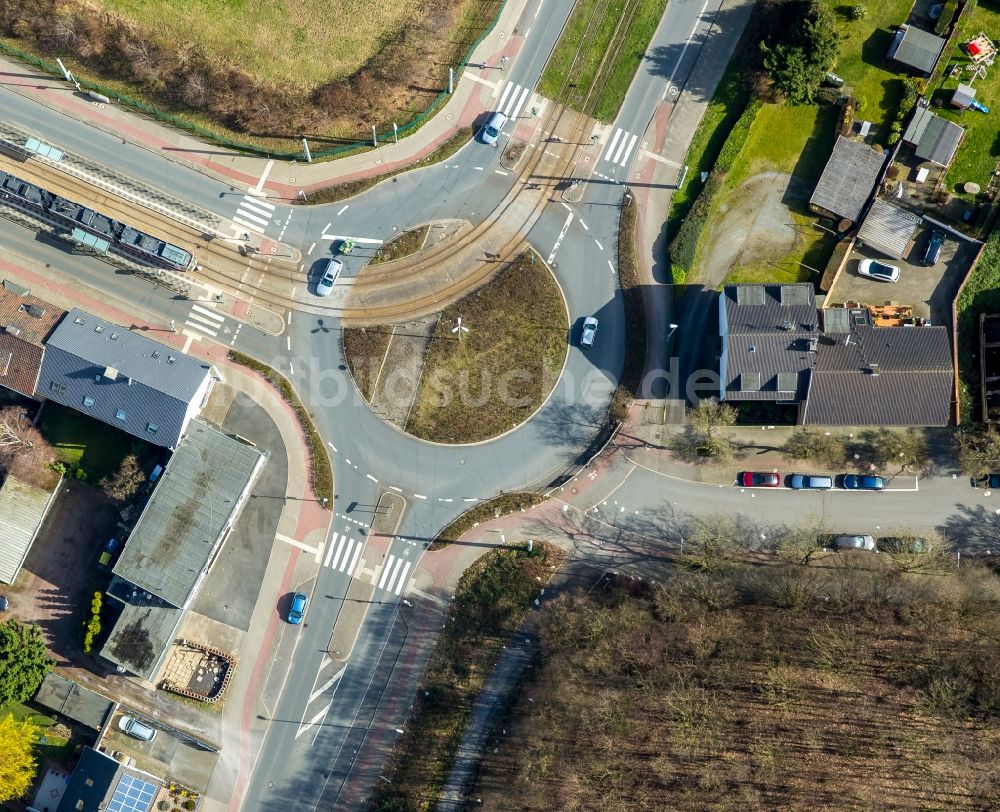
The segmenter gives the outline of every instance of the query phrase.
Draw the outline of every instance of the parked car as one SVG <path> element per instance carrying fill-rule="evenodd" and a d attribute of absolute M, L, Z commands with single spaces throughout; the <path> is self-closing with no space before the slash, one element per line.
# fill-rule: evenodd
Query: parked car
<path fill-rule="evenodd" d="M 7 610 L 9 606 L 9 601 L 6 596 L 0 595 L 0 612 L 3 612 Z"/>
<path fill-rule="evenodd" d="M 926 248 L 923 259 L 924 265 L 933 266 L 939 261 L 942 248 L 946 238 L 945 232 L 939 229 L 934 229 L 932 232 Z"/>
<path fill-rule="evenodd" d="M 99 556 L 98 567 L 103 570 L 109 570 L 114 565 L 116 557 L 122 546 L 120 540 L 116 538 L 111 538 L 105 544 Z"/>
<path fill-rule="evenodd" d="M 876 551 L 876 545 L 872 536 L 868 535 L 838 535 L 834 537 L 832 544 L 833 549 L 838 551 L 855 549 L 869 551 Z"/>
<path fill-rule="evenodd" d="M 296 626 L 302 622 L 308 599 L 308 596 L 300 592 L 298 592 L 293 595 L 288 613 L 288 622 Z"/>
<path fill-rule="evenodd" d="M 789 481 L 789 487 L 793 489 L 813 489 L 824 490 L 833 488 L 834 483 L 832 477 L 823 475 L 791 474 Z"/>
<path fill-rule="evenodd" d="M 580 347 L 591 347 L 594 342 L 598 325 L 598 320 L 593 317 L 588 317 L 584 319 L 580 340 Z"/>
<path fill-rule="evenodd" d="M 861 262 L 858 267 L 858 274 L 871 278 L 877 281 L 888 282 L 894 282 L 898 281 L 900 275 L 900 271 L 898 267 L 882 263 L 875 260 L 867 259 Z"/>
<path fill-rule="evenodd" d="M 769 472 L 756 472 L 746 471 L 740 473 L 738 477 L 739 484 L 745 487 L 779 487 L 781 484 L 781 478 L 780 474 Z"/>
<path fill-rule="evenodd" d="M 907 553 L 918 554 L 927 552 L 930 548 L 930 544 L 927 539 L 918 537 L 880 537 L 877 542 L 877 548 L 882 551 L 894 553 Z"/>
<path fill-rule="evenodd" d="M 990 474 L 986 480 L 986 484 L 989 489 L 995 489 L 1000 488 L 1000 474 Z"/>
<path fill-rule="evenodd" d="M 501 112 L 495 112 L 487 122 L 482 131 L 481 136 L 483 143 L 492 146 L 496 146 L 498 138 L 503 127 L 507 121 L 507 116 Z"/>
<path fill-rule="evenodd" d="M 338 259 L 330 257 L 326 259 L 322 268 L 322 274 L 317 286 L 317 295 L 323 297 L 329 296 L 332 293 L 333 287 L 343 268 L 343 263 Z"/>
<path fill-rule="evenodd" d="M 864 490 L 879 491 L 884 489 L 885 485 L 884 478 L 876 475 L 861 475 L 849 474 L 844 476 L 842 483 L 843 488 L 851 490 Z"/>
<path fill-rule="evenodd" d="M 119 720 L 118 725 L 119 729 L 127 735 L 140 740 L 148 742 L 152 742 L 155 738 L 157 734 L 156 730 L 135 718 L 124 714 Z"/>

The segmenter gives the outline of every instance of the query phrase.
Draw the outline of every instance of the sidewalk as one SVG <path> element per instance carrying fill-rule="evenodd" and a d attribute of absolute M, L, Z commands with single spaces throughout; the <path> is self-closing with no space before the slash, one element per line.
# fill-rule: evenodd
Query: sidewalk
<path fill-rule="evenodd" d="M 65 671 L 86 686 L 161 718 L 168 718 L 181 728 L 221 745 L 222 753 L 203 809 L 223 809 L 231 799 L 242 793 L 249 778 L 251 751 L 250 719 L 258 713 L 259 691 L 279 623 L 274 607 L 279 595 L 285 593 L 302 558 L 306 567 L 318 566 L 293 545 L 274 541 L 264 581 L 255 606 L 247 639 L 256 641 L 259 647 L 242 652 L 220 716 L 179 701 L 160 691 L 151 691 L 129 678 L 114 674 L 102 679 L 76 666 Z M 279 429 L 288 459 L 286 497 L 276 532 L 316 548 L 326 539 L 333 514 L 318 505 L 310 485 L 310 461 L 307 443 L 294 412 L 282 398 L 256 374 L 227 360 L 225 348 L 215 344 L 208 349 L 196 341 L 187 352 L 207 360 L 220 369 L 227 383 L 242 392 L 250 393 Z M 77 306 L 133 329 L 146 332 L 157 340 L 181 350 L 186 337 L 171 332 L 132 304 L 126 307 L 79 285 L 65 285 L 2 259 L 0 269 L 4 277 L 30 288 L 33 293 L 64 309 Z"/>
<path fill-rule="evenodd" d="M 303 190 L 308 194 L 312 190 L 386 172 L 412 163 L 427 155 L 460 130 L 469 127 L 485 109 L 479 95 L 488 88 L 479 78 L 478 62 L 496 67 L 503 55 L 513 61 L 525 41 L 513 29 L 530 0 L 507 0 L 492 30 L 477 47 L 464 70 L 456 70 L 454 94 L 419 130 L 396 143 L 380 143 L 377 149 L 326 162 L 275 161 L 228 151 L 138 115 L 129 108 L 94 103 L 67 91 L 67 83 L 6 57 L 0 58 L 0 67 L 7 88 L 97 128 L 114 134 L 131 143 L 159 154 L 168 149 L 171 159 L 230 183 L 246 185 L 268 192 L 269 196 L 292 200 Z"/>

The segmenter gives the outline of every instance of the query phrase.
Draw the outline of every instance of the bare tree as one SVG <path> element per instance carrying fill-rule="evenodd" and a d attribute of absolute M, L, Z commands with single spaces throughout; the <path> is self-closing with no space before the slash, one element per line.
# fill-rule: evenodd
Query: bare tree
<path fill-rule="evenodd" d="M 963 431 L 958 438 L 958 453 L 960 466 L 963 472 L 977 478 L 983 477 L 994 471 L 1000 469 L 1000 432 L 994 424 L 977 431 Z"/>
<path fill-rule="evenodd" d="M 33 425 L 27 412 L 23 407 L 9 406 L 0 409 L 0 469 L 6 474 L 11 474 L 21 479 L 35 481 L 43 471 L 45 465 L 54 459 L 52 448 Z"/>
<path fill-rule="evenodd" d="M 830 533 L 823 518 L 819 516 L 809 516 L 798 524 L 782 528 L 775 533 L 774 550 L 781 557 L 802 565 L 808 565 L 814 557 L 824 549 L 824 538 Z"/>
<path fill-rule="evenodd" d="M 845 455 L 843 442 L 840 437 L 812 428 L 800 428 L 793 432 L 782 448 L 783 455 L 790 460 L 810 460 L 833 465 L 842 463 Z"/>
<path fill-rule="evenodd" d="M 98 484 L 108 497 L 119 502 L 125 502 L 133 496 L 144 481 L 145 477 L 134 454 L 130 454 L 123 459 L 119 469 L 113 477 L 103 477 Z"/>
<path fill-rule="evenodd" d="M 862 432 L 856 442 L 852 443 L 848 451 L 854 459 L 864 465 L 883 471 L 890 471 L 898 466 L 900 472 L 908 468 L 920 469 L 926 465 L 928 458 L 928 449 L 925 437 L 922 433 L 911 429 L 905 430 L 893 430 L 884 428 L 868 429 Z"/>

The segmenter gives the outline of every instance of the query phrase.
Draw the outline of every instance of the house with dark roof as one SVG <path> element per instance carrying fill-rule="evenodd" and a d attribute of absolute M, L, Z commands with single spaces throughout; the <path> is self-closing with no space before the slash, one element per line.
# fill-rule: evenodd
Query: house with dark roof
<path fill-rule="evenodd" d="M 875 327 L 868 308 L 833 308 L 817 310 L 812 284 L 790 285 L 728 285 L 720 295 L 720 400 L 731 402 L 766 400 L 798 406 L 798 423 L 830 425 L 941 426 L 949 424 L 952 408 L 954 371 L 947 329 L 943 327 Z"/>
<path fill-rule="evenodd" d="M 902 141 L 914 147 L 914 154 L 918 158 L 946 168 L 951 164 L 964 136 L 964 128 L 931 112 L 927 100 L 922 100 L 915 108 L 912 116 L 902 136 Z"/>
<path fill-rule="evenodd" d="M 213 380 L 210 365 L 145 336 L 78 309 L 72 309 L 47 340 L 35 396 L 54 401 L 107 423 L 155 445 L 174 448 L 191 420 L 200 410 L 208 396 Z"/>
<path fill-rule="evenodd" d="M 946 44 L 945 39 L 910 25 L 905 24 L 900 26 L 894 37 L 887 54 L 888 58 L 907 66 L 920 74 L 931 74 Z"/>
<path fill-rule="evenodd" d="M 57 805 L 56 812 L 151 812 L 154 802 L 163 783 L 161 779 L 136 768 L 127 766 L 98 750 L 86 746 Z"/>
<path fill-rule="evenodd" d="M 126 671 L 154 683 L 176 633 L 249 496 L 250 490 L 267 458 L 249 442 L 226 434 L 197 419 L 192 422 L 169 460 L 126 543 L 115 567 L 107 593 L 122 609 L 100 655 Z"/>
<path fill-rule="evenodd" d="M 95 732 L 100 732 L 105 723 L 110 719 L 115 703 L 103 696 L 73 681 L 51 672 L 45 676 L 34 697 L 34 702 Z"/>
<path fill-rule="evenodd" d="M 857 221 L 874 188 L 886 159 L 883 153 L 870 147 L 862 141 L 838 136 L 835 146 L 809 202 L 812 208 L 822 214 Z"/>
<path fill-rule="evenodd" d="M 0 385 L 27 397 L 34 398 L 46 341 L 66 312 L 37 297 L 31 296 L 28 289 L 5 279 L 0 287 Z"/>

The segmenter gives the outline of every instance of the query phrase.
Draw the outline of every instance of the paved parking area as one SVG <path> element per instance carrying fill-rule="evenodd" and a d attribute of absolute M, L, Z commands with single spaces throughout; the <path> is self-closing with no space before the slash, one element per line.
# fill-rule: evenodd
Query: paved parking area
<path fill-rule="evenodd" d="M 933 268 L 922 264 L 922 257 L 934 226 L 926 225 L 919 229 L 902 260 L 890 259 L 867 248 L 855 249 L 847 261 L 847 265 L 826 298 L 827 306 L 852 301 L 868 305 L 882 305 L 890 301 L 895 304 L 911 305 L 915 316 L 929 318 L 934 325 L 950 326 L 951 305 L 959 286 L 978 250 L 978 245 L 949 235 L 943 246 L 940 260 Z M 858 265 L 865 259 L 874 259 L 900 268 L 900 280 L 895 283 L 880 282 L 858 275 Z"/>

